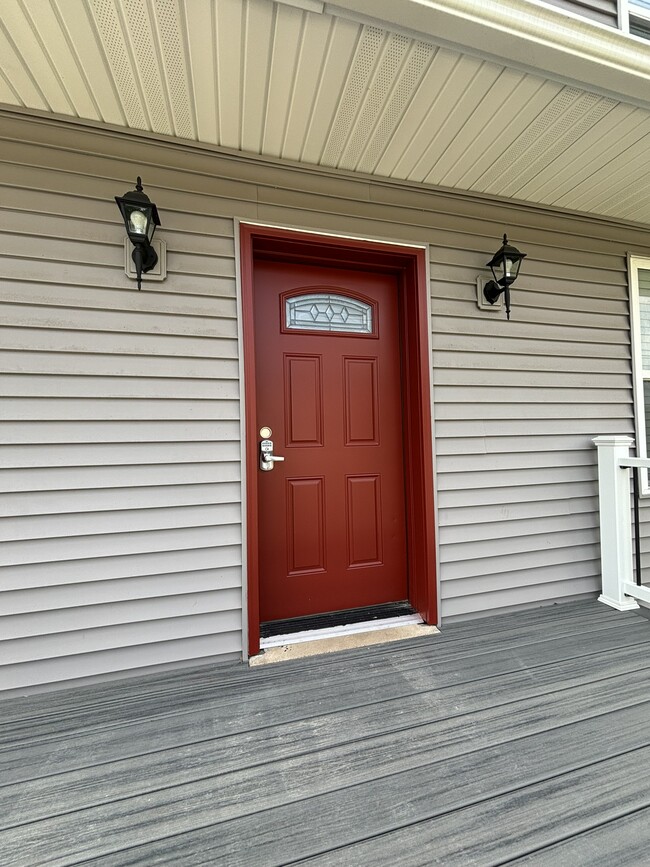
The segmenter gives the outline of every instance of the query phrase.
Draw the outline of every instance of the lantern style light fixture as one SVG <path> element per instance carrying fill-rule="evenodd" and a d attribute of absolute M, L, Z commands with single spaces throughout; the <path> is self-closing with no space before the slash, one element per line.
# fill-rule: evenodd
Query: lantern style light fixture
<path fill-rule="evenodd" d="M 510 319 L 510 286 L 514 283 L 518 276 L 521 263 L 527 254 L 521 252 L 516 248 L 508 243 L 507 235 L 504 233 L 502 245 L 487 264 L 491 269 L 494 280 L 487 282 L 483 290 L 484 297 L 489 304 L 495 304 L 501 294 L 504 293 L 506 311 L 508 320 Z"/>
<path fill-rule="evenodd" d="M 138 175 L 136 186 L 133 191 L 128 191 L 121 197 L 114 197 L 120 210 L 128 236 L 134 247 L 132 257 L 136 270 L 138 289 L 141 288 L 141 273 L 146 273 L 155 267 L 158 261 L 157 253 L 151 244 L 156 227 L 160 225 L 160 221 L 156 206 L 143 191 L 141 179 Z"/>

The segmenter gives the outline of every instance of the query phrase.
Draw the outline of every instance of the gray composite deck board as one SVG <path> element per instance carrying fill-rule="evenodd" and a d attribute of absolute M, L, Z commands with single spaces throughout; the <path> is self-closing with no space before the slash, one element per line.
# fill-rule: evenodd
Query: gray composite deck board
<path fill-rule="evenodd" d="M 613 819 L 609 822 L 597 825 L 592 829 L 571 837 L 557 844 L 528 854 L 511 862 L 518 867 L 591 867 L 596 864 L 615 864 L 619 867 L 636 867 L 647 864 L 650 850 L 650 808 L 644 808 Z"/>
<path fill-rule="evenodd" d="M 165 729 L 161 731 L 159 717 L 133 725 L 127 738 L 123 726 L 101 729 L 101 739 L 95 730 L 76 733 L 72 752 L 65 737 L 56 741 L 24 742 L 3 757 L 3 779 L 6 784 L 42 780 L 45 761 L 48 774 L 53 775 L 136 757 L 149 761 L 146 757 L 176 750 L 219 752 L 222 771 L 240 768 L 244 761 L 254 759 L 256 748 L 271 741 L 276 759 L 299 749 L 309 737 L 322 749 L 340 741 L 339 726 L 358 726 L 364 734 L 400 731 L 427 723 L 440 722 L 491 708 L 507 707 L 529 699 L 532 704 L 557 690 L 568 690 L 594 683 L 596 688 L 601 684 L 625 687 L 633 670 L 643 682 L 650 667 L 650 658 L 630 657 L 629 647 L 601 654 L 598 676 L 595 680 L 593 658 L 557 662 L 513 672 L 473 683 L 470 691 L 464 683 L 441 688 L 424 687 L 417 692 L 392 698 L 378 691 L 368 703 L 336 709 L 331 705 L 324 711 L 322 705 L 313 709 L 312 714 L 293 719 L 286 713 L 286 706 L 266 709 L 255 716 L 255 744 L 251 747 L 251 728 L 241 730 L 242 720 L 224 721 L 221 731 L 215 734 L 213 721 L 203 710 L 167 715 Z M 284 744 L 273 743 L 279 733 L 285 739 Z M 229 728 L 241 729 L 229 734 Z"/>
<path fill-rule="evenodd" d="M 81 692 L 72 690 L 52 694 L 40 713 L 38 700 L 22 699 L 3 704 L 3 719 L 0 723 L 0 749 L 5 742 L 14 743 L 20 736 L 22 723 L 28 739 L 33 742 L 39 726 L 46 737 L 80 729 L 87 720 L 94 728 L 100 716 L 107 724 L 114 718 L 122 724 L 126 705 L 130 706 L 130 718 L 149 718 L 171 706 L 175 709 L 213 704 L 222 706 L 232 699 L 239 708 L 249 702 L 257 707 L 261 698 L 275 697 L 280 705 L 285 705 L 284 695 L 306 694 L 315 689 L 322 700 L 322 682 L 325 675 L 333 698 L 346 689 L 358 696 L 361 689 L 372 689 L 375 683 L 384 684 L 386 680 L 383 665 L 388 657 L 398 675 L 397 664 L 400 660 L 400 671 L 406 672 L 420 667 L 422 658 L 430 659 L 430 647 L 434 648 L 436 669 L 430 676 L 447 679 L 453 675 L 447 664 L 450 659 L 459 665 L 460 676 L 476 680 L 485 675 L 467 664 L 467 656 L 478 656 L 477 666 L 496 667 L 503 661 L 490 657 L 489 653 L 501 653 L 506 661 L 513 645 L 517 644 L 519 653 L 557 653 L 556 649 L 543 644 L 565 639 L 575 643 L 573 636 L 613 629 L 628 631 L 624 614 L 617 623 L 597 612 L 592 619 L 576 620 L 567 636 L 563 620 L 544 625 L 544 634 L 530 639 L 532 625 L 494 632 L 489 626 L 475 626 L 473 635 L 446 640 L 446 634 L 431 639 L 391 646 L 395 649 L 349 651 L 342 662 L 340 656 L 323 658 L 317 669 L 309 662 L 284 663 L 281 671 L 267 669 L 263 671 L 224 667 L 215 673 L 202 669 L 188 672 L 187 681 L 181 676 L 174 681 L 169 678 L 151 687 L 124 681 L 124 693 L 113 685 L 103 689 L 87 687 Z M 603 641 L 622 647 L 626 643 L 623 637 L 613 633 L 604 637 L 597 635 L 593 639 L 599 644 Z M 349 674 L 350 663 L 365 660 L 352 683 Z M 241 683 L 256 685 L 242 693 Z M 633 645 L 636 639 L 628 635 L 628 644 Z M 574 652 L 585 653 L 582 644 Z M 477 643 L 477 634 L 483 634 L 482 642 Z M 392 680 L 386 688 L 394 688 Z"/>
<path fill-rule="evenodd" d="M 650 622 L 633 613 L 616 613 L 593 601 L 551 607 L 449 626 L 438 636 L 250 670 L 242 665 L 189 670 L 0 703 L 0 864 L 20 865 L 226 864 L 258 867 L 307 861 L 316 864 L 499 864 L 509 862 L 551 864 L 587 862 L 595 847 L 608 852 L 607 865 L 636 863 L 617 855 L 628 827 L 633 835 L 650 805 L 650 652 Z"/>

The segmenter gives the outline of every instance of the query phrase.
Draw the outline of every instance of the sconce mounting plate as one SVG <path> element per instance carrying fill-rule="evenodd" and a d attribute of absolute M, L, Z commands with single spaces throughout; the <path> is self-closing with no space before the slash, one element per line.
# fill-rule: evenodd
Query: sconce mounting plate
<path fill-rule="evenodd" d="M 153 238 L 151 244 L 158 256 L 158 260 L 155 266 L 149 271 L 142 275 L 142 289 L 147 282 L 161 282 L 165 280 L 167 275 L 166 258 L 166 242 L 161 239 Z M 137 275 L 135 265 L 132 256 L 133 246 L 128 237 L 124 237 L 125 265 L 125 270 L 126 276 L 133 280 L 137 280 Z"/>
<path fill-rule="evenodd" d="M 490 278 L 484 278 L 479 276 L 476 281 L 477 291 L 477 306 L 482 310 L 490 312 L 498 312 L 503 310 L 504 305 L 503 294 L 501 294 L 496 302 L 492 306 L 485 298 L 483 292 L 486 283 L 490 282 Z"/>

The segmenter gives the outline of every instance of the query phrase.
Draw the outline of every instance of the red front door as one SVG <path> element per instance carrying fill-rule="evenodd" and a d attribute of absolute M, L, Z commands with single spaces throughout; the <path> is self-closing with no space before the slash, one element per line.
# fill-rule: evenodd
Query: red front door
<path fill-rule="evenodd" d="M 274 454 L 285 458 L 269 471 L 258 470 L 260 620 L 267 621 L 408 599 L 406 550 L 402 397 L 396 278 L 391 273 L 280 262 L 259 258 L 254 264 L 254 301 L 257 431 L 270 427 Z"/>

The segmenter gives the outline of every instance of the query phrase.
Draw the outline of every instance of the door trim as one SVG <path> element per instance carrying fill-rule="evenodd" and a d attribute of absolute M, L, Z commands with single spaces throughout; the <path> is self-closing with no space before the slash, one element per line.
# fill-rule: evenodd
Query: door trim
<path fill-rule="evenodd" d="M 425 248 L 285 229 L 240 222 L 239 241 L 241 280 L 242 346 L 244 393 L 246 498 L 245 527 L 247 576 L 248 650 L 250 655 L 258 654 L 260 641 L 257 476 L 257 443 L 253 279 L 255 258 L 260 257 L 307 263 L 325 262 L 339 267 L 354 266 L 390 272 L 397 276 L 399 321 L 403 378 L 406 528 L 409 600 L 426 623 L 438 624 L 432 425 L 429 350 L 426 255 Z"/>

